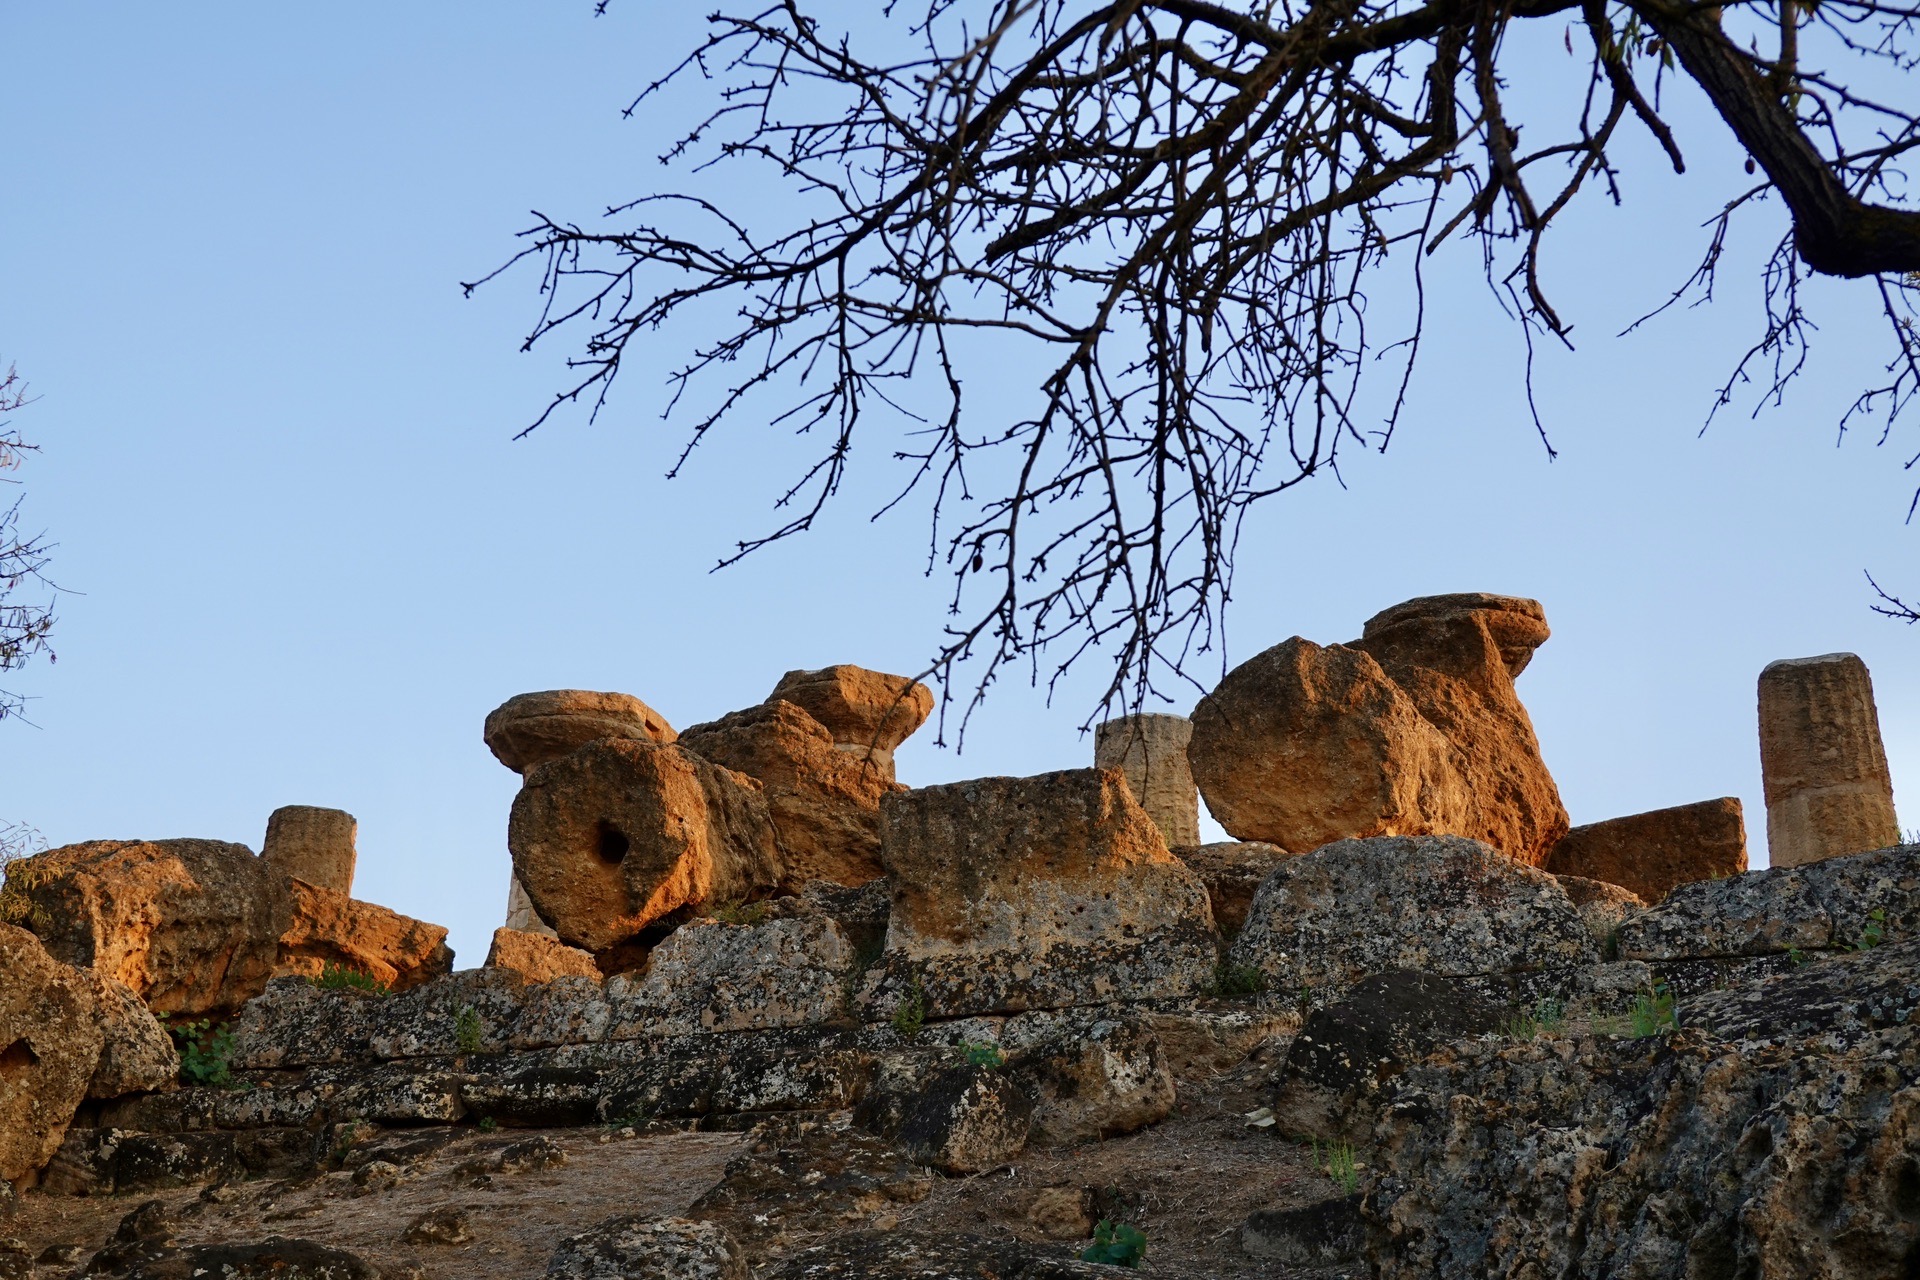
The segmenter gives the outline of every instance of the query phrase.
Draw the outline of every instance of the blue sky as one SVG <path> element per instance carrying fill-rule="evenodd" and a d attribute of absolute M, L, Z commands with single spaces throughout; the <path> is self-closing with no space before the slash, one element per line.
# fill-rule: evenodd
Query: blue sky
<path fill-rule="evenodd" d="M 793 445 L 763 429 L 725 436 L 668 484 L 677 437 L 659 424 L 659 381 L 679 353 L 666 339 L 596 425 L 567 421 L 512 441 L 557 379 L 560 351 L 517 353 L 534 301 L 530 276 L 463 298 L 458 287 L 506 256 L 532 207 L 582 219 L 663 179 L 654 157 L 688 100 L 628 122 L 618 109 L 699 32 L 698 8 L 627 3 L 600 20 L 581 2 L 453 5 L 5 4 L 0 11 L 8 181 L 0 207 L 0 347 L 41 397 L 14 424 L 45 447 L 24 472 L 28 522 L 58 540 L 59 663 L 12 675 L 35 724 L 0 723 L 0 816 L 32 822 L 53 841 L 202 835 L 258 845 L 268 812 L 287 802 L 343 806 L 361 818 L 360 895 L 450 926 L 462 963 L 478 963 L 505 904 L 507 811 L 517 781 L 481 745 L 483 715 L 511 693 L 558 686 L 627 690 L 684 726 L 760 700 L 785 670 L 840 661 L 917 671 L 937 640 L 947 584 L 923 578 L 924 508 L 866 520 L 892 475 L 884 446 L 861 454 L 852 494 L 819 531 L 717 575 L 707 570 L 739 537 L 765 527 Z M 1816 287 L 1823 347 L 1784 409 L 1699 428 L 1715 387 L 1753 334 L 1757 301 L 1747 275 L 1730 273 L 1717 304 L 1611 337 L 1687 274 L 1703 243 L 1698 227 L 1741 178 L 1719 126 L 1675 94 L 1691 173 L 1677 180 L 1630 145 L 1626 209 L 1591 202 L 1563 232 L 1551 280 L 1579 347 L 1542 360 L 1539 393 L 1561 459 L 1548 463 L 1518 392 L 1519 342 L 1477 284 L 1470 250 L 1435 258 L 1438 322 L 1404 427 L 1386 455 L 1349 455 L 1344 487 L 1317 482 L 1268 506 L 1246 532 L 1227 648 L 1235 662 L 1291 635 L 1347 640 L 1374 611 L 1415 594 L 1486 589 L 1541 598 L 1555 632 L 1520 684 L 1576 823 L 1729 793 L 1745 799 L 1756 864 L 1765 857 L 1753 686 L 1769 659 L 1852 649 L 1873 669 L 1896 785 L 1920 775 L 1920 635 L 1870 615 L 1862 568 L 1917 589 L 1901 438 L 1879 449 L 1868 431 L 1835 446 L 1834 419 L 1872 370 L 1878 334 L 1858 288 Z M 957 756 L 922 734 L 899 753 L 902 780 L 920 783 L 1082 764 L 1089 679 L 1055 698 L 1004 681 Z M 1548 80 L 1570 74 L 1555 29 L 1518 65 Z"/>

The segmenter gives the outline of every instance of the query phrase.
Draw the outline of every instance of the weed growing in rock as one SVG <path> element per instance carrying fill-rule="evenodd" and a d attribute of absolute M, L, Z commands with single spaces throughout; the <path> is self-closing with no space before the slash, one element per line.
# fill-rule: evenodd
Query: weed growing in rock
<path fill-rule="evenodd" d="M 1861 931 L 1859 939 L 1851 949 L 1857 952 L 1863 952 L 1879 946 L 1885 939 L 1886 913 L 1884 909 L 1877 908 L 1868 913 L 1867 922 Z"/>
<path fill-rule="evenodd" d="M 1096 1227 L 1092 1244 L 1079 1254 L 1082 1261 L 1133 1268 L 1138 1267 L 1146 1252 L 1147 1238 L 1144 1232 L 1134 1226 L 1102 1220 Z"/>
<path fill-rule="evenodd" d="M 495 1132 L 499 1128 L 497 1121 L 491 1117 L 482 1116 L 476 1123 L 476 1127 L 480 1132 L 487 1133 Z"/>
<path fill-rule="evenodd" d="M 1550 998 L 1541 998 L 1531 1012 L 1517 1012 L 1506 1020 L 1502 1028 L 1509 1039 L 1527 1040 L 1559 1034 L 1567 1020 L 1563 1002 Z"/>
<path fill-rule="evenodd" d="M 169 1022 L 165 1025 L 179 1052 L 181 1078 L 186 1084 L 231 1089 L 241 1087 L 241 1083 L 231 1073 L 231 1059 L 234 1049 L 233 1035 L 226 1025 L 216 1025 L 206 1018 L 192 1021 Z"/>
<path fill-rule="evenodd" d="M 855 1000 L 862 977 L 878 963 L 884 952 L 884 937 L 861 946 L 856 950 L 853 961 L 842 985 L 842 1001 L 844 1009 L 851 1016 L 854 1009 Z"/>
<path fill-rule="evenodd" d="M 915 977 L 909 985 L 907 993 L 896 1008 L 892 1018 L 892 1027 L 902 1038 L 913 1039 L 919 1035 L 924 1026 L 926 1014 L 926 1001 L 924 989 L 919 979 Z"/>
<path fill-rule="evenodd" d="M 336 964 L 325 964 L 320 975 L 310 980 L 314 986 L 326 990 L 353 990 L 382 996 L 393 994 L 389 985 L 365 973 Z"/>
<path fill-rule="evenodd" d="M 1343 1195 L 1353 1195 L 1358 1189 L 1360 1167 L 1352 1144 L 1345 1142 L 1330 1142 L 1323 1151 L 1317 1139 L 1312 1141 L 1314 1166 L 1339 1187 Z"/>
<path fill-rule="evenodd" d="M 470 1005 L 461 1007 L 455 1018 L 455 1040 L 457 1049 L 462 1053 L 475 1053 L 480 1050 L 484 1031 L 483 1023 L 476 1010 Z"/>
<path fill-rule="evenodd" d="M 727 904 L 714 910 L 711 914 L 711 918 L 726 924 L 735 925 L 759 925 L 767 920 L 771 912 L 770 906 L 765 902 Z"/>
<path fill-rule="evenodd" d="M 0 859 L 0 923 L 10 924 L 36 932 L 46 931 L 51 922 L 45 909 L 35 904 L 29 896 L 31 890 L 51 881 L 52 872 L 29 855 Z M 20 848 L 31 848 L 23 836 Z"/>
<path fill-rule="evenodd" d="M 1252 966 L 1234 965 L 1223 959 L 1216 966 L 1213 977 L 1205 993 L 1212 998 L 1229 998 L 1237 996 L 1260 994 L 1266 990 L 1266 977 L 1260 970 Z"/>
<path fill-rule="evenodd" d="M 1675 1013 L 1673 996 L 1665 982 L 1653 984 L 1649 990 L 1636 998 L 1628 1016 L 1634 1038 L 1642 1038 L 1657 1035 L 1677 1029 L 1677 1017 Z"/>
<path fill-rule="evenodd" d="M 967 1064 L 992 1069 L 997 1069 L 1005 1064 L 1006 1056 L 999 1046 L 991 1043 L 977 1042 L 964 1042 L 960 1046 Z"/>

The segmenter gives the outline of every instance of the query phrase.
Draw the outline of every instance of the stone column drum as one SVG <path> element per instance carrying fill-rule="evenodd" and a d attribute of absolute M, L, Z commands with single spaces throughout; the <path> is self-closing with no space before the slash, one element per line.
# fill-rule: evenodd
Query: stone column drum
<path fill-rule="evenodd" d="M 352 814 L 336 809 L 297 805 L 278 808 L 269 817 L 261 857 L 282 872 L 316 886 L 350 895 L 355 871 L 357 822 Z"/>
<path fill-rule="evenodd" d="M 1184 716 L 1140 712 L 1098 725 L 1095 738 L 1095 767 L 1121 769 L 1136 800 L 1159 827 L 1169 848 L 1199 845 L 1198 793 L 1186 753 L 1192 734 L 1192 722 Z"/>
<path fill-rule="evenodd" d="M 1841 653 L 1777 661 L 1766 666 L 1758 680 L 1759 735 L 1771 866 L 1786 867 L 1895 845 L 1901 840 L 1868 668 L 1856 654 Z"/>
<path fill-rule="evenodd" d="M 510 877 L 506 928 L 556 939 L 558 935 L 538 914 L 517 875 Z"/>

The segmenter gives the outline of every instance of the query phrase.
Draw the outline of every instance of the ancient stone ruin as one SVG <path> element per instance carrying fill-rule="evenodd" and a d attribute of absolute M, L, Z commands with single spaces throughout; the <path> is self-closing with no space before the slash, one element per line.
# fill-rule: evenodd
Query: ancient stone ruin
<path fill-rule="evenodd" d="M 1867 671 L 1850 655 L 1776 663 L 1760 677 L 1760 738 L 1774 866 L 1750 872 L 1740 804 L 1717 798 L 1571 827 L 1516 683 L 1550 632 L 1536 601 L 1465 593 L 1412 600 L 1377 614 L 1345 645 L 1290 638 L 1231 670 L 1188 718 L 1148 712 L 1099 727 L 1089 767 L 914 787 L 899 780 L 895 754 L 933 709 L 918 682 L 849 665 L 786 673 L 763 701 L 680 731 L 630 694 L 565 690 L 519 695 L 485 717 L 484 743 L 521 781 L 503 825 L 513 877 L 484 965 L 454 972 L 444 930 L 352 898 L 356 830 L 350 814 L 296 805 L 272 814 L 262 852 L 211 840 L 88 841 L 11 863 L 0 901 L 0 1276 L 303 1277 L 1093 1278 L 1135 1265 L 1165 1277 L 1890 1277 L 1920 1273 L 1920 847 L 1900 846 Z M 1202 843 L 1199 799 L 1235 839 Z"/>

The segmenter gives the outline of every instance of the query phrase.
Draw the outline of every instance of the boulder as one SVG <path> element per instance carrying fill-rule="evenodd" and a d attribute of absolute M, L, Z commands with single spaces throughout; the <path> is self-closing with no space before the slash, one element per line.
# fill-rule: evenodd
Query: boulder
<path fill-rule="evenodd" d="M 1920 1026 L 1911 1021 L 1920 980 L 1920 948 L 1890 946 L 1789 971 L 1740 1000 L 1758 1022 L 1732 1017 L 1725 1025 L 1683 1009 L 1679 1031 L 1647 1038 L 1454 1042 L 1411 1067 L 1399 1080 L 1374 1135 L 1376 1176 L 1362 1205 L 1374 1273 L 1386 1280 L 1458 1280 L 1527 1275 L 1575 1277 L 1736 1276 L 1765 1280 L 1848 1280 L 1907 1274 L 1920 1250 L 1913 1134 L 1920 1125 Z M 1831 978 L 1841 972 L 1857 998 L 1835 998 Z"/>
<path fill-rule="evenodd" d="M 56 848 L 29 860 L 34 876 L 26 892 L 37 913 L 34 920 L 49 953 L 64 964 L 92 968 L 132 989 L 155 1013 L 190 1017 L 235 1009 L 262 990 L 280 962 L 280 938 L 292 913 L 290 881 L 275 868 L 241 845 L 208 840 L 177 839 L 157 841 L 95 841 Z"/>
<path fill-rule="evenodd" d="M 778 683 L 767 702 L 786 701 L 799 707 L 828 730 L 837 748 L 879 768 L 885 781 L 894 780 L 893 753 L 897 747 L 922 726 L 934 707 L 934 696 L 924 684 L 905 678 L 844 664 L 817 670 L 788 672 Z"/>
<path fill-rule="evenodd" d="M 1021 778 L 989 778 L 892 794 L 883 801 L 883 852 L 894 893 L 880 980 L 868 983 L 867 1006 L 884 1017 L 905 1002 L 920 1001 L 931 1016 L 958 1016 L 1193 994 L 1211 979 L 1216 962 L 1215 937 L 1205 886 L 1170 852 L 1118 771 L 1085 769 Z"/>
<path fill-rule="evenodd" d="M 487 715 L 483 733 L 486 744 L 500 763 L 522 775 L 536 765 L 567 754 L 588 743 L 608 738 L 670 744 L 676 736 L 668 722 L 644 702 L 627 694 L 573 690 L 556 690 L 516 695 Z"/>
<path fill-rule="evenodd" d="M 1590 934 L 1601 947 L 1604 954 L 1617 948 L 1619 930 L 1629 918 L 1646 908 L 1646 902 L 1630 891 L 1616 884 L 1572 875 L 1556 874 L 1555 878 L 1586 924 Z"/>
<path fill-rule="evenodd" d="M 1271 871 L 1292 855 L 1280 847 L 1262 842 L 1216 842 L 1211 844 L 1176 847 L 1171 852 L 1197 874 L 1207 889 L 1215 922 L 1222 936 L 1228 938 L 1237 935 L 1244 926 L 1254 897 L 1260 885 Z"/>
<path fill-rule="evenodd" d="M 702 918 L 685 923 L 653 950 L 644 976 L 623 975 L 609 982 L 607 994 L 622 1025 L 653 1034 L 683 1034 L 803 1026 L 826 1022 L 845 1015 L 847 977 L 854 961 L 854 950 L 835 920 L 822 916 L 770 920 L 757 924 L 728 924 Z"/>
<path fill-rule="evenodd" d="M 1566 813 L 1512 682 L 1548 631 L 1537 602 L 1482 594 L 1420 597 L 1369 619 L 1360 641 L 1324 647 L 1296 637 L 1233 669 L 1195 711 L 1190 760 L 1210 811 L 1233 836 L 1305 851 L 1339 839 L 1380 835 L 1457 834 L 1481 840 L 1510 857 L 1536 866 L 1567 829 Z"/>
<path fill-rule="evenodd" d="M 1837 653 L 1817 657 L 1776 661 L 1763 669 L 1758 685 L 1761 762 L 1767 811 L 1769 858 L 1772 867 L 1788 867 L 1893 845 L 1901 839 L 1870 675 L 1858 655 Z"/>
<path fill-rule="evenodd" d="M 1338 1002 L 1314 1010 L 1292 1042 L 1280 1072 L 1272 1105 L 1276 1130 L 1287 1137 L 1364 1142 L 1373 1126 L 1384 1091 L 1408 1066 L 1445 1041 L 1495 1032 L 1503 1024 L 1503 1011 L 1465 991 L 1452 981 L 1424 973 L 1393 971 L 1372 975 L 1349 990 Z"/>
<path fill-rule="evenodd" d="M 1008 1238 L 958 1233 L 950 1229 L 910 1229 L 846 1231 L 788 1256 L 767 1274 L 768 1280 L 1048 1280 L 1112 1280 L 1122 1272 L 1115 1267 L 1080 1261 L 1059 1245 L 1038 1245 Z"/>
<path fill-rule="evenodd" d="M 1187 756 L 1193 723 L 1183 716 L 1139 712 L 1100 724 L 1095 731 L 1095 767 L 1120 769 L 1126 776 L 1134 797 L 1159 827 L 1169 847 L 1199 845 L 1198 794 Z"/>
<path fill-rule="evenodd" d="M 854 1122 L 896 1144 L 912 1159 L 951 1174 L 976 1174 L 1004 1166 L 1026 1148 L 1035 1102 L 1012 1077 L 988 1066 L 964 1063 L 933 1064 L 903 1056 L 882 1064 L 876 1079 L 855 1111 Z"/>
<path fill-rule="evenodd" d="M 1678 884 L 1740 874 L 1747 870 L 1747 850 L 1741 802 L 1734 796 L 1652 811 L 1572 828 L 1550 851 L 1543 867 L 1554 874 L 1607 882 L 1625 889 L 1647 903 L 1657 902 Z"/>
<path fill-rule="evenodd" d="M 1853 948 L 1920 939 L 1920 846 L 1901 847 L 1827 859 L 1801 866 L 1765 869 L 1713 881 L 1697 881 L 1677 887 L 1658 904 L 1624 923 L 1619 930 L 1619 956 L 1624 959 L 1658 962 L 1705 958 L 1750 957 Z"/>
<path fill-rule="evenodd" d="M 1176 1083 L 1151 1021 L 1138 1015 L 1100 1018 L 1083 1027 L 1066 1027 L 1029 1048 L 1012 1041 L 1016 1056 L 1007 1070 L 1033 1095 L 1032 1125 L 1035 1142 L 1052 1145 L 1117 1137 L 1161 1121 L 1171 1113 L 1176 1100 Z"/>
<path fill-rule="evenodd" d="M 762 784 L 783 871 L 781 888 L 789 893 L 819 879 L 855 887 L 884 874 L 880 858 L 880 804 L 882 796 L 901 789 L 890 776 L 869 761 L 838 749 L 827 729 L 799 706 L 783 700 L 774 700 L 686 730 L 678 745 L 716 764 L 753 778 Z"/>
<path fill-rule="evenodd" d="M 447 928 L 409 918 L 382 906 L 353 899 L 347 895 L 296 879 L 288 881 L 290 914 L 280 937 L 275 974 L 319 978 L 329 965 L 358 972 L 396 992 L 409 989 L 452 971 L 453 953 L 446 944 Z"/>
<path fill-rule="evenodd" d="M 261 857 L 284 874 L 341 894 L 351 894 L 357 856 L 356 847 L 357 822 L 351 814 L 341 810 L 308 806 L 283 806 L 269 816 Z"/>
<path fill-rule="evenodd" d="M 494 932 L 485 968 L 510 970 L 521 974 L 531 983 L 545 983 L 561 977 L 583 977 L 598 981 L 601 975 L 591 953 L 568 946 L 551 937 L 504 927 Z"/>
<path fill-rule="evenodd" d="M 567 944 L 596 952 L 624 943 L 670 915 L 706 903 L 738 903 L 769 894 L 780 876 L 772 826 L 761 784 L 679 747 L 629 739 L 603 739 L 531 768 L 512 806 L 508 836 L 516 873 L 538 912 Z"/>
<path fill-rule="evenodd" d="M 1506 857 L 1478 842 L 1451 835 L 1344 840 L 1280 864 L 1262 886 L 1230 954 L 1233 964 L 1260 969 L 1274 991 L 1341 991 L 1370 975 L 1395 970 L 1414 970 L 1444 976 L 1505 975 L 1596 963 L 1599 953 L 1578 911 L 1552 875 Z"/>
<path fill-rule="evenodd" d="M 95 994 L 87 977 L 53 959 L 31 933 L 10 925 L 0 925 L 0 1058 L 0 1183 L 19 1184 L 40 1169 L 58 1148 L 75 1113 L 86 1096 L 99 1061 L 103 1042 Z"/>
<path fill-rule="evenodd" d="M 181 1064 L 172 1037 L 144 1003 L 127 986 L 89 969 L 79 971 L 92 990 L 102 1041 L 101 1052 L 87 1088 L 89 1099 L 111 1099 L 130 1094 L 168 1090 L 176 1085 Z"/>
<path fill-rule="evenodd" d="M 1294 1208 L 1259 1210 L 1250 1215 L 1241 1228 L 1239 1239 L 1242 1253 L 1293 1267 L 1320 1268 L 1360 1261 L 1366 1238 L 1359 1211 L 1361 1198 L 1356 1195 L 1329 1199 Z"/>
<path fill-rule="evenodd" d="M 744 1253 L 724 1228 L 714 1223 L 628 1213 L 606 1219 L 588 1231 L 566 1238 L 555 1251 L 545 1274 L 552 1280 L 747 1280 L 752 1276 Z"/>
<path fill-rule="evenodd" d="M 202 1280 L 212 1276 L 224 1280 L 380 1280 L 381 1272 L 356 1254 L 309 1240 L 273 1237 L 261 1242 L 208 1244 L 164 1247 L 120 1270 L 90 1273 L 116 1276 L 126 1280 Z"/>

